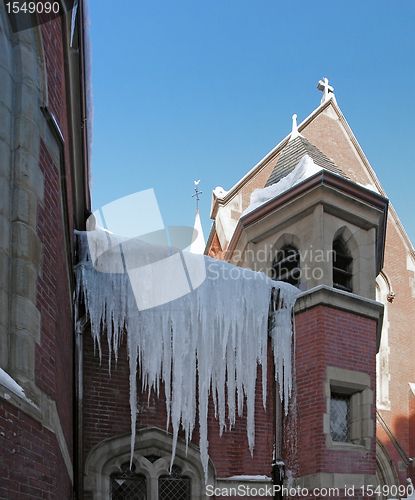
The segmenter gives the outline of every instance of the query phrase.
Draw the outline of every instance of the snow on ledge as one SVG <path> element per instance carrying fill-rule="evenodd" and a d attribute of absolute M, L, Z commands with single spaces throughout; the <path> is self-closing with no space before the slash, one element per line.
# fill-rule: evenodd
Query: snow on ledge
<path fill-rule="evenodd" d="M 37 408 L 37 406 L 26 396 L 22 387 L 9 375 L 2 369 L 0 367 L 0 384 L 15 395 L 19 397 L 33 406 Z M 5 392 L 5 399 L 11 399 L 11 396 Z"/>
<path fill-rule="evenodd" d="M 238 481 L 255 482 L 260 482 L 269 481 L 273 480 L 269 477 L 265 475 L 236 475 L 226 478 L 222 478 L 219 480 L 230 481 Z"/>

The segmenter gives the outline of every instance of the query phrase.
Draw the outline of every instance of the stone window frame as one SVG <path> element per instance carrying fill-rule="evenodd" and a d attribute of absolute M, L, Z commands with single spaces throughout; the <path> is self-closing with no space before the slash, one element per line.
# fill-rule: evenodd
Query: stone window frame
<path fill-rule="evenodd" d="M 121 465 L 130 461 L 131 451 L 131 432 L 103 440 L 89 452 L 85 464 L 84 487 L 85 491 L 91 491 L 93 500 L 111 500 L 111 486 L 110 475 L 121 470 Z M 148 500 L 158 500 L 158 481 L 161 475 L 169 475 L 170 463 L 173 444 L 173 435 L 154 427 L 137 431 L 135 443 L 133 462 L 136 474 L 143 474 L 146 479 Z M 179 438 L 177 442 L 174 464 L 180 467 L 182 476 L 188 476 L 191 480 L 191 500 L 207 500 L 203 468 L 200 459 L 200 450 L 190 442 L 187 447 L 185 441 Z M 207 484 L 215 484 L 216 472 L 213 463 L 209 460 Z M 158 456 L 158 460 L 150 461 L 145 457 Z"/>
<path fill-rule="evenodd" d="M 273 280 L 286 282 L 290 283 L 294 286 L 299 287 L 300 283 L 301 273 L 300 264 L 300 255 L 298 247 L 292 243 L 287 243 L 280 248 L 272 264 L 272 268 L 275 273 L 272 277 Z M 288 272 L 286 276 L 284 274 L 278 273 L 277 269 L 284 261 L 289 261 L 286 268 Z M 299 277 L 295 279 L 295 272 L 297 269 L 299 272 Z M 287 251 L 291 253 L 287 257 L 286 253 Z M 291 283 L 290 279 L 297 282 L 295 283 Z M 294 263 L 294 266 L 290 265 Z M 281 257 L 281 253 L 283 254 Z"/>
<path fill-rule="evenodd" d="M 333 450 L 355 451 L 370 452 L 374 432 L 375 424 L 372 418 L 372 406 L 374 403 L 374 393 L 371 387 L 371 379 L 370 374 L 333 367 L 327 367 L 327 376 L 324 386 L 324 394 L 326 398 L 326 412 L 323 416 L 323 431 L 326 436 L 326 448 Z M 346 443 L 333 441 L 330 429 L 330 406 L 332 393 L 337 394 L 346 394 L 351 396 L 350 405 L 351 418 L 350 425 L 350 442 Z"/>
<path fill-rule="evenodd" d="M 333 249 L 333 245 L 337 240 L 341 244 L 351 260 L 350 269 L 350 282 L 349 286 L 352 291 L 350 293 L 361 295 L 361 290 L 358 277 L 360 276 L 361 264 L 361 259 L 359 243 L 356 239 L 354 234 L 351 230 L 348 225 L 344 225 L 335 231 L 332 237 L 332 251 Z M 333 259 L 331 263 L 332 281 L 332 285 L 334 288 L 334 282 L 333 271 L 334 263 Z M 333 252 L 332 254 L 332 260 L 333 258 Z"/>
<path fill-rule="evenodd" d="M 345 243 L 342 236 L 338 236 L 333 239 L 332 250 L 333 250 L 332 257 L 332 270 L 333 288 L 339 289 L 346 292 L 353 293 L 353 257 L 350 252 L 347 243 Z M 335 276 L 336 272 L 342 274 L 346 280 L 347 285 L 343 285 L 338 282 L 338 280 L 335 280 Z M 343 263 L 339 265 L 336 261 L 338 255 L 343 258 Z M 340 252 L 334 248 L 340 249 L 342 251 Z"/>

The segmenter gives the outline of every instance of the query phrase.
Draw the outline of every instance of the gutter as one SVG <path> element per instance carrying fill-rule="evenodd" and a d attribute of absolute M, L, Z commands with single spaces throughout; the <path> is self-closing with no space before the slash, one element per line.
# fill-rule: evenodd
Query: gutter
<path fill-rule="evenodd" d="M 84 499 L 83 468 L 83 387 L 84 383 L 83 376 L 83 334 L 86 324 L 85 316 L 80 319 L 75 318 L 75 357 L 74 364 L 75 368 L 74 372 L 75 396 L 75 423 L 74 427 L 75 439 L 74 446 L 75 468 L 75 500 L 82 500 Z M 86 86 L 85 75 L 85 55 L 84 32 L 84 1 L 80 0 L 78 7 L 78 32 L 80 93 L 81 117 L 81 133 L 84 200 L 85 216 L 81 223 L 84 225 L 91 208 L 91 200 L 89 186 L 88 138 L 88 132 L 86 124 L 87 118 Z M 76 229 L 85 229 L 85 227 L 80 227 Z"/>

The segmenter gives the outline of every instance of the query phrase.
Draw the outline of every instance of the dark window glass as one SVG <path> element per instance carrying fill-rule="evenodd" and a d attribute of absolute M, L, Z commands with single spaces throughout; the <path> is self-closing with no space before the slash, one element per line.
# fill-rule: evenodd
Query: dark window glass
<path fill-rule="evenodd" d="M 350 442 L 350 396 L 337 394 L 332 394 L 330 402 L 330 423 L 332 440 L 338 442 Z"/>
<path fill-rule="evenodd" d="M 159 500 L 190 500 L 191 496 L 191 481 L 189 477 L 181 475 L 181 470 L 177 465 L 172 467 L 171 475 L 160 476 L 158 483 L 159 487 Z"/>
<path fill-rule="evenodd" d="M 289 283 L 295 286 L 299 286 L 301 273 L 300 268 L 300 258 L 298 250 L 293 246 L 287 245 L 280 250 L 279 250 L 273 265 L 273 270 L 272 279 Z"/>
<path fill-rule="evenodd" d="M 333 287 L 337 289 L 343 290 L 348 292 L 352 292 L 352 257 L 349 256 L 345 246 L 340 239 L 336 239 L 333 243 Z"/>
<path fill-rule="evenodd" d="M 121 472 L 111 474 L 110 478 L 111 480 L 111 500 L 146 500 L 146 480 L 144 475 L 138 474 L 135 473 L 135 467 L 133 463 L 131 470 L 129 463 L 126 463 L 121 466 Z"/>

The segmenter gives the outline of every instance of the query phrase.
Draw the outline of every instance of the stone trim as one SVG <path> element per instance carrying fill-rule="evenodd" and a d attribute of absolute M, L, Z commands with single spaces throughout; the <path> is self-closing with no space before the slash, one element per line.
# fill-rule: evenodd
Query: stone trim
<path fill-rule="evenodd" d="M 121 464 L 130 461 L 131 453 L 131 432 L 121 435 L 112 437 L 101 442 L 90 450 L 85 462 L 84 489 L 93 493 L 93 500 L 110 500 L 110 475 L 114 472 L 118 472 Z M 169 470 L 173 443 L 173 435 L 154 427 L 139 430 L 136 435 L 133 462 L 136 467 L 136 472 L 144 474 L 147 480 L 147 494 L 149 500 L 157 500 L 157 482 L 160 475 L 169 474 Z M 179 438 L 177 442 L 176 453 L 174 461 L 182 470 L 182 474 L 191 478 L 192 482 L 191 496 L 192 500 L 207 500 L 203 468 L 201 463 L 199 448 L 191 443 L 186 447 L 185 441 Z M 208 468 L 208 484 L 213 484 L 217 473 L 213 464 L 210 460 Z M 161 457 L 153 463 L 149 462 L 144 456 L 157 455 Z"/>
<path fill-rule="evenodd" d="M 298 297 L 294 309 L 295 315 L 317 306 L 322 305 L 341 310 L 372 319 L 377 322 L 377 350 L 379 350 L 383 322 L 384 306 L 379 302 L 350 293 L 346 292 L 324 285 L 320 285 L 308 291 L 301 293 Z"/>
<path fill-rule="evenodd" d="M 370 374 L 327 366 L 327 377 L 324 387 L 324 394 L 326 398 L 326 412 L 323 416 L 323 431 L 326 435 L 326 448 L 332 450 L 352 451 L 354 452 L 359 451 L 365 453 L 371 449 L 371 442 L 374 435 L 374 422 L 371 417 L 372 413 L 372 406 L 374 402 L 374 394 L 371 388 L 371 383 Z M 350 443 L 336 442 L 332 440 L 330 429 L 331 419 L 330 412 L 332 392 L 351 395 L 351 404 Z"/>
<path fill-rule="evenodd" d="M 357 489 L 363 486 L 371 486 L 375 487 L 377 484 L 376 475 L 358 474 L 336 473 L 317 473 L 298 477 L 294 479 L 294 487 L 308 488 L 306 489 L 311 490 L 315 488 L 337 488 L 340 490 L 344 490 L 344 488 L 352 488 L 353 486 Z"/>
<path fill-rule="evenodd" d="M 394 464 L 386 448 L 378 437 L 376 440 L 376 468 L 377 484 L 381 487 L 385 485 L 391 488 L 394 484 L 397 488 L 400 484 L 398 475 Z"/>

